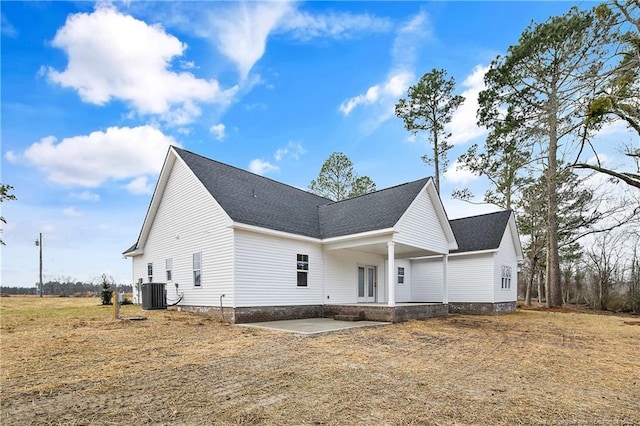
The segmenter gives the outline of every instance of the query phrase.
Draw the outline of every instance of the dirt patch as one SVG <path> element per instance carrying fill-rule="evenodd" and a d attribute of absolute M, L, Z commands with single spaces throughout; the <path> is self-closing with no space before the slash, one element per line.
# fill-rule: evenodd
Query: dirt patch
<path fill-rule="evenodd" d="M 376 328 L 356 329 L 317 336 L 303 336 L 225 325 L 207 318 L 183 312 L 145 311 L 133 306 L 122 307 L 123 317 L 146 316 L 146 321 L 111 320 L 111 308 L 96 306 L 96 299 L 32 299 L 12 297 L 1 300 L 1 425 L 78 424 L 179 424 L 293 424 L 298 425 L 395 424 L 640 424 L 640 410 L 637 403 L 640 392 L 640 327 L 620 327 L 634 321 L 622 317 L 535 311 L 521 311 L 511 315 L 482 317 L 461 315 Z"/>

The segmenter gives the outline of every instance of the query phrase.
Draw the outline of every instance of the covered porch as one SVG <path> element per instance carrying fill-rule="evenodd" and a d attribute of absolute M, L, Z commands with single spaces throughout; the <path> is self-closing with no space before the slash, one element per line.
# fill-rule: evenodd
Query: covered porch
<path fill-rule="evenodd" d="M 448 302 L 448 247 L 438 244 L 431 245 L 422 241 L 416 243 L 400 238 L 399 232 L 391 228 L 357 235 L 326 240 L 324 244 L 325 264 L 325 286 L 324 290 L 325 308 L 331 314 L 357 316 L 363 312 L 367 319 L 378 321 L 400 321 L 446 315 Z M 441 268 L 437 276 L 413 277 L 412 272 L 413 259 L 426 257 L 440 259 Z"/>

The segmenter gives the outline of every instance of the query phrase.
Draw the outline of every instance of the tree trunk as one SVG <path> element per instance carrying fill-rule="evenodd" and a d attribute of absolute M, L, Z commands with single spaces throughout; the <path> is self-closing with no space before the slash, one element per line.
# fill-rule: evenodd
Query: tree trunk
<path fill-rule="evenodd" d="M 547 307 L 562 305 L 562 296 L 560 278 L 559 251 L 558 248 L 558 226 L 557 211 L 558 207 L 557 198 L 557 178 L 558 168 L 557 161 L 558 139 L 558 122 L 557 118 L 558 108 L 558 102 L 556 88 L 556 84 L 558 72 L 557 69 L 553 79 L 552 91 L 549 97 L 549 108 L 548 112 L 549 126 L 549 143 L 547 177 L 547 239 L 548 237 L 547 274 L 548 289 L 547 296 Z"/>
<path fill-rule="evenodd" d="M 437 131 L 434 130 L 433 135 L 433 143 L 434 165 L 434 173 L 435 185 L 437 193 L 440 194 L 440 178 L 439 161 L 438 138 Z"/>
<path fill-rule="evenodd" d="M 531 269 L 530 274 L 527 280 L 526 286 L 525 297 L 525 306 L 531 306 L 531 294 L 534 280 L 535 276 L 535 270 L 537 266 L 537 257 L 538 256 L 534 255 L 531 261 Z"/>
<path fill-rule="evenodd" d="M 538 303 L 542 304 L 543 300 L 543 294 L 544 294 L 542 282 L 543 277 L 541 273 L 538 273 L 537 288 L 538 286 Z"/>

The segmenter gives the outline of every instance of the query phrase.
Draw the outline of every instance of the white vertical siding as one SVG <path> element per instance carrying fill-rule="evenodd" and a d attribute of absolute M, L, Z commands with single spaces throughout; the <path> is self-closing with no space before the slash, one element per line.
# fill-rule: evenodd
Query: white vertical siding
<path fill-rule="evenodd" d="M 485 253 L 450 256 L 448 266 L 449 302 L 494 302 L 494 274 L 495 269 L 494 252 Z"/>
<path fill-rule="evenodd" d="M 262 234 L 248 231 L 235 230 L 235 256 L 236 307 L 265 306 L 306 305 L 323 304 L 323 257 L 321 245 L 307 242 Z M 297 287 L 297 254 L 307 254 L 309 258 L 309 270 L 307 280 L 307 287 Z"/>
<path fill-rule="evenodd" d="M 441 303 L 443 300 L 443 274 L 442 257 L 437 258 L 419 259 L 411 261 L 411 281 L 412 301 L 419 302 L 428 302 Z"/>
<path fill-rule="evenodd" d="M 423 249 L 430 250 L 440 253 L 448 253 L 448 244 L 447 240 L 428 192 L 424 189 L 418 195 L 411 205 L 400 219 L 394 228 L 398 232 L 393 241 L 400 243 Z"/>
<path fill-rule="evenodd" d="M 494 302 L 508 302 L 517 300 L 517 257 L 510 228 L 507 226 L 506 230 L 503 236 L 495 260 L 494 271 Z M 512 274 L 511 281 L 511 289 L 501 289 L 502 265 L 510 266 Z"/>
<path fill-rule="evenodd" d="M 220 295 L 225 294 L 223 301 L 224 306 L 233 306 L 233 232 L 230 227 L 231 221 L 213 198 L 192 173 L 180 160 L 176 160 L 173 166 L 144 247 L 144 254 L 133 258 L 134 283 L 140 278 L 147 282 L 147 263 L 153 262 L 153 282 L 166 282 L 165 259 L 172 258 L 172 281 L 167 284 L 167 298 L 169 303 L 178 300 L 177 292 L 185 294 L 181 304 L 196 306 L 218 306 L 220 302 Z M 192 255 L 196 252 L 202 252 L 201 287 L 193 287 Z M 176 293 L 175 283 L 180 284 Z"/>
<path fill-rule="evenodd" d="M 380 304 L 386 300 L 385 275 L 385 260 L 383 256 L 350 250 L 344 249 L 340 250 L 324 250 L 324 257 L 324 303 L 329 304 L 352 303 L 357 303 L 357 285 L 358 281 L 357 272 L 357 266 L 377 266 L 377 300 Z"/>

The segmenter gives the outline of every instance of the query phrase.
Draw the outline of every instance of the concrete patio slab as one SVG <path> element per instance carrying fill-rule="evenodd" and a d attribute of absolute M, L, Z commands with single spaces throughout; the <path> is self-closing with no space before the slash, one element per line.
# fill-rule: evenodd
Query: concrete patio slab
<path fill-rule="evenodd" d="M 238 324 L 236 326 L 261 328 L 276 331 L 288 332 L 306 335 L 327 333 L 354 328 L 388 325 L 393 323 L 387 322 L 365 321 L 341 321 L 328 318 L 311 318 L 307 319 L 299 319 Z"/>

